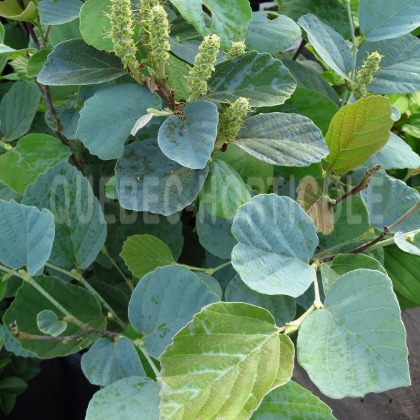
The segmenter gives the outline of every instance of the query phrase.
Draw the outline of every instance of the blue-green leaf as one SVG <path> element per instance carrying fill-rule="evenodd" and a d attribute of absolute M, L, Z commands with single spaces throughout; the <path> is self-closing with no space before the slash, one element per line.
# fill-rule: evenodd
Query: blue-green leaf
<path fill-rule="evenodd" d="M 55 231 L 53 214 L 47 209 L 38 210 L 36 207 L 19 204 L 14 201 L 7 202 L 0 200 L 0 261 L 10 268 L 19 269 L 26 265 L 27 271 L 30 275 L 35 275 L 44 265 L 49 258 L 53 244 Z"/>
<path fill-rule="evenodd" d="M 158 144 L 163 153 L 170 159 L 185 167 L 192 169 L 201 169 L 205 168 L 213 150 L 216 138 L 219 115 L 216 105 L 210 102 L 204 101 L 194 101 L 186 106 L 183 112 L 184 119 L 181 119 L 177 116 L 171 116 L 164 121 L 159 130 L 158 137 Z"/>
<path fill-rule="evenodd" d="M 200 243 L 205 249 L 217 257 L 229 259 L 234 245 L 237 243 L 231 232 L 231 227 L 232 221 L 228 219 L 218 217 L 209 213 L 206 209 L 206 206 L 202 200 L 200 204 L 196 219 L 197 232 Z"/>
<path fill-rule="evenodd" d="M 275 112 L 274 113 L 260 114 L 247 119 L 243 128 L 239 131 L 238 138 L 235 143 L 244 150 L 252 155 L 265 162 L 276 165 L 285 166 L 306 166 L 319 161 L 327 156 L 329 152 L 328 148 L 320 130 L 309 118 L 296 114 L 291 114 Z"/>
<path fill-rule="evenodd" d="M 87 268 L 95 259 L 104 244 L 106 238 L 107 228 L 99 201 L 94 195 L 88 180 L 72 166 L 65 162 L 61 162 L 44 174 L 39 177 L 36 182 L 27 188 L 23 199 L 24 204 L 37 206 L 39 208 L 49 208 L 54 215 L 56 233 L 50 259 L 53 263 L 63 267 L 71 267 L 75 265 L 83 269 Z"/>
<path fill-rule="evenodd" d="M 211 34 L 216 34 L 220 36 L 222 48 L 226 49 L 230 47 L 231 42 L 244 40 L 249 22 L 251 18 L 252 12 L 248 0 L 237 0 L 234 2 L 228 2 L 217 0 L 203 0 L 199 2 L 195 0 L 169 0 L 174 5 L 185 20 L 193 25 L 201 36 L 205 36 Z M 203 12 L 203 5 L 211 14 L 211 16 Z"/>
<path fill-rule="evenodd" d="M 46 25 L 58 25 L 69 22 L 78 18 L 80 10 L 82 3 L 78 0 L 41 0 L 38 5 L 38 10 L 40 18 L 41 24 Z"/>
<path fill-rule="evenodd" d="M 228 302 L 242 302 L 252 304 L 266 309 L 271 313 L 275 320 L 277 325 L 283 325 L 287 322 L 292 321 L 296 313 L 296 300 L 289 296 L 277 295 L 271 296 L 259 293 L 249 288 L 241 279 L 239 275 L 236 275 L 229 283 L 225 292 L 225 300 Z"/>
<path fill-rule="evenodd" d="M 88 85 L 101 83 L 118 78 L 126 73 L 119 58 L 112 54 L 100 51 L 78 39 L 73 39 L 59 43 L 49 55 L 46 63 L 36 79 L 42 84 L 55 86 L 62 85 Z"/>
<path fill-rule="evenodd" d="M 3 97 L 0 104 L 0 137 L 6 141 L 12 141 L 26 134 L 30 128 L 40 101 L 40 91 L 34 83 L 24 81 L 15 83 Z"/>
<path fill-rule="evenodd" d="M 140 116 L 147 114 L 147 107 L 161 109 L 161 100 L 157 94 L 151 93 L 148 88 L 132 84 L 120 84 L 98 90 L 95 94 L 86 101 L 83 108 L 80 112 L 80 118 L 77 130 L 77 136 L 89 150 L 93 154 L 97 155 L 101 160 L 107 160 L 119 158 L 124 153 L 124 143 L 128 137 L 134 125 Z"/>
<path fill-rule="evenodd" d="M 420 89 L 420 40 L 412 35 L 406 35 L 396 39 L 374 42 L 367 42 L 362 45 L 358 53 L 358 66 L 374 51 L 378 51 L 383 57 L 380 63 L 380 69 L 374 73 L 374 79 L 367 87 L 368 91 L 381 94 L 404 93 L 410 93 Z"/>
<path fill-rule="evenodd" d="M 360 27 L 367 41 L 377 41 L 385 39 L 395 38 L 409 33 L 420 25 L 420 0 L 383 0 L 380 2 L 369 0 L 360 0 L 359 7 L 359 21 Z"/>
<path fill-rule="evenodd" d="M 147 211 L 164 215 L 171 215 L 191 204 L 200 191 L 208 172 L 208 167 L 201 170 L 193 170 L 182 166 L 166 157 L 161 151 L 156 141 L 148 140 L 135 142 L 125 147 L 123 156 L 116 163 L 116 179 L 119 202 L 122 207 L 130 210 Z"/>
<path fill-rule="evenodd" d="M 46 334 L 54 337 L 58 336 L 66 330 L 67 326 L 67 322 L 65 321 L 59 320 L 57 314 L 53 311 L 48 309 L 42 311 L 38 313 L 36 322 L 38 327 L 40 331 Z"/>
<path fill-rule="evenodd" d="M 240 206 L 248 201 L 251 197 L 247 186 L 237 172 L 225 162 L 221 160 L 214 160 L 210 167 L 209 173 L 200 196 L 201 201 L 204 203 L 207 212 L 211 215 L 227 219 L 233 219 L 237 210 Z"/>
<path fill-rule="evenodd" d="M 412 238 L 409 242 L 405 237 L 402 232 L 397 232 L 394 236 L 394 241 L 397 246 L 403 251 L 404 251 L 410 254 L 420 256 L 419 238 L 417 237 Z"/>
<path fill-rule="evenodd" d="M 308 389 L 304 388 L 295 382 L 291 380 L 288 383 L 272 391 L 265 397 L 260 406 L 252 416 L 250 420 L 295 420 L 299 419 L 324 420 L 335 420 L 331 408 L 316 396 L 311 393 Z"/>
<path fill-rule="evenodd" d="M 188 322 L 205 306 L 219 300 L 218 296 L 212 293 L 206 284 L 196 275 L 184 267 L 178 266 L 170 266 L 168 267 L 161 267 L 143 277 L 134 290 L 129 305 L 129 315 L 130 323 L 137 332 L 144 334 L 144 347 L 153 357 L 158 358 L 171 341 L 174 334 Z"/>
<path fill-rule="evenodd" d="M 314 279 L 315 271 L 308 263 L 318 244 L 316 229 L 310 218 L 296 202 L 287 197 L 280 197 L 274 194 L 256 196 L 238 210 L 232 225 L 232 233 L 239 242 L 232 250 L 232 264 L 247 286 L 260 293 L 272 295 L 278 294 L 296 297 L 304 293 Z"/>
<path fill-rule="evenodd" d="M 252 50 L 256 50 L 260 52 L 275 53 L 281 52 L 289 48 L 300 38 L 301 34 L 300 28 L 293 20 L 286 16 L 280 15 L 275 12 L 260 11 L 253 12 L 251 21 L 249 25 L 245 43 L 248 49 Z"/>
<path fill-rule="evenodd" d="M 81 366 L 83 371 L 89 382 L 95 385 L 106 386 L 119 380 L 126 377 L 141 376 L 145 376 L 143 368 L 136 350 L 132 341 L 125 337 L 120 337 L 115 343 L 106 338 L 102 338 L 94 343 L 87 352 L 83 354 L 81 361 Z"/>
<path fill-rule="evenodd" d="M 340 277 L 331 288 L 326 297 L 324 309 L 314 311 L 302 324 L 299 331 L 297 346 L 299 363 L 306 369 L 311 379 L 324 394 L 332 398 L 342 398 L 346 396 L 359 397 L 371 392 L 380 392 L 397 387 L 410 385 L 410 381 L 407 357 L 406 334 L 401 318 L 399 306 L 389 278 L 381 272 L 370 270 L 354 270 Z"/>
<path fill-rule="evenodd" d="M 350 81 L 348 74 L 352 69 L 352 64 L 353 62 L 350 50 L 343 37 L 333 29 L 315 16 L 311 14 L 308 14 L 301 17 L 298 21 L 302 28 L 307 32 L 309 41 L 315 50 L 324 61 L 336 72 L 346 79 Z"/>
<path fill-rule="evenodd" d="M 390 177 L 385 171 L 381 170 L 373 176 L 368 188 L 361 192 L 361 197 L 369 213 L 370 224 L 381 230 L 396 221 L 411 208 L 420 201 L 420 195 L 418 191 L 406 185 L 403 181 Z M 395 232 L 400 231 L 404 233 L 420 228 L 420 209 L 397 225 L 391 232 Z"/>
<path fill-rule="evenodd" d="M 143 419 L 151 420 L 159 420 L 159 386 L 152 379 L 140 377 L 124 378 L 106 387 L 95 393 L 89 404 L 86 414 L 86 420 L 102 420 L 105 418 L 123 420 L 132 420 L 138 417 L 140 412 Z"/>
<path fill-rule="evenodd" d="M 381 164 L 382 168 L 386 170 L 395 168 L 398 169 L 417 169 L 420 165 L 420 157 L 406 142 L 393 132 L 391 132 L 389 140 L 381 150 L 369 158 L 369 160 L 362 166 L 370 168 L 377 164 Z"/>
<path fill-rule="evenodd" d="M 215 72 L 208 82 L 209 92 L 205 98 L 215 102 L 232 103 L 240 97 L 245 97 L 249 99 L 249 105 L 257 107 L 278 105 L 283 103 L 289 98 L 296 86 L 295 80 L 281 61 L 273 58 L 270 54 L 264 53 L 260 54 L 255 51 L 251 51 L 236 58 L 222 62 L 216 66 Z"/>

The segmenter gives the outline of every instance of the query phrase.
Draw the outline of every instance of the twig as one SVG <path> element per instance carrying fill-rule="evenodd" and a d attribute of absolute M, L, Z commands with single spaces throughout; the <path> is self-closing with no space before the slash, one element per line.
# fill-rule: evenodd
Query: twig
<path fill-rule="evenodd" d="M 133 285 L 133 281 L 127 277 L 117 263 L 111 256 L 108 252 L 106 246 L 104 245 L 101 250 L 101 253 L 107 257 L 111 263 L 116 269 L 124 280 L 132 292 L 134 288 Z"/>
<path fill-rule="evenodd" d="M 307 41 L 303 39 L 302 40 L 298 48 L 295 52 L 292 58 L 293 61 L 296 61 L 298 57 L 306 45 L 307 43 Z"/>
<path fill-rule="evenodd" d="M 355 187 L 337 199 L 334 205 L 336 205 L 342 201 L 343 201 L 349 197 L 357 194 L 368 187 L 372 176 L 374 174 L 381 168 L 381 164 L 377 164 L 371 168 L 366 171 L 360 183 Z"/>

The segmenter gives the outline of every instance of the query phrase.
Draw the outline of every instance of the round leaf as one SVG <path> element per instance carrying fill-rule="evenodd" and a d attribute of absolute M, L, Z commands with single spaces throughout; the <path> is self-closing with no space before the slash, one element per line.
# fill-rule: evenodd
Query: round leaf
<path fill-rule="evenodd" d="M 394 241 L 395 243 L 401 250 L 406 252 L 410 254 L 420 256 L 420 247 L 418 246 L 419 242 L 418 240 L 412 241 L 413 243 L 410 242 L 406 240 L 402 232 L 397 232 L 394 236 Z"/>
<path fill-rule="evenodd" d="M 10 268 L 19 269 L 25 266 L 29 275 L 34 275 L 43 267 L 50 256 L 55 234 L 54 219 L 53 214 L 47 209 L 38 210 L 36 207 L 19 204 L 14 201 L 7 202 L 0 200 L 0 261 Z"/>
<path fill-rule="evenodd" d="M 326 297 L 324 308 L 313 313 L 302 323 L 299 332 L 297 345 L 299 362 L 307 371 L 311 379 L 324 394 L 332 398 L 342 398 L 346 396 L 360 397 L 370 392 L 380 392 L 397 387 L 410 385 L 407 356 L 406 334 L 401 318 L 398 303 L 392 288 L 391 280 L 382 273 L 371 270 L 354 270 L 340 277 L 331 288 Z"/>
<path fill-rule="evenodd" d="M 161 413 L 162 418 L 181 419 L 220 418 L 244 420 L 249 418 L 266 394 L 273 389 L 288 382 L 292 374 L 294 353 L 293 345 L 288 336 L 278 334 L 273 318 L 265 309 L 241 303 L 216 303 L 205 308 L 184 328 L 174 337 L 174 341 L 165 351 L 161 357 L 162 372 L 159 379 L 162 388 Z"/>
<path fill-rule="evenodd" d="M 102 420 L 105 418 L 123 420 L 131 420 L 139 416 L 139 412 L 143 418 L 150 420 L 159 420 L 159 388 L 155 381 L 148 378 L 138 377 L 124 378 L 106 387 L 95 393 L 89 404 L 86 414 L 86 420 Z"/>
<path fill-rule="evenodd" d="M 232 264 L 247 286 L 259 293 L 273 295 L 277 294 L 297 297 L 304 293 L 314 279 L 315 271 L 308 263 L 318 244 L 318 239 L 315 226 L 300 206 L 294 201 L 287 197 L 280 197 L 274 194 L 256 196 L 238 210 L 232 225 L 232 233 L 239 243 L 232 250 Z"/>
<path fill-rule="evenodd" d="M 103 338 L 95 342 L 86 353 L 83 354 L 81 361 L 81 367 L 89 382 L 95 385 L 105 386 L 115 382 L 123 378 L 135 376 L 145 376 L 143 368 L 136 350 L 132 341 L 125 337 L 121 337 L 115 342 L 111 342 L 108 338 Z"/>
<path fill-rule="evenodd" d="M 143 277 L 134 290 L 129 305 L 129 315 L 130 323 L 137 332 L 144 334 L 144 345 L 146 349 L 153 357 L 158 358 L 172 339 L 173 335 L 192 319 L 193 315 L 200 311 L 204 306 L 219 300 L 218 296 L 212 293 L 206 284 L 196 275 L 184 267 L 177 266 L 159 268 Z"/>
<path fill-rule="evenodd" d="M 134 142 L 125 148 L 123 156 L 117 161 L 116 169 L 116 181 L 120 205 L 125 209 L 140 211 L 147 211 L 164 215 L 171 215 L 191 204 L 200 191 L 208 172 L 208 167 L 201 170 L 194 170 L 186 168 L 167 158 L 160 150 L 157 142 L 150 140 Z"/>
<path fill-rule="evenodd" d="M 59 25 L 77 19 L 79 15 L 80 9 L 82 5 L 79 0 L 57 0 L 53 1 L 49 0 L 41 0 L 38 5 L 38 10 L 40 18 L 41 24 L 46 25 Z"/>
<path fill-rule="evenodd" d="M 46 334 L 54 337 L 58 336 L 66 330 L 67 326 L 67 322 L 63 321 L 59 321 L 56 313 L 50 310 L 44 310 L 37 314 L 37 325 L 40 331 Z"/>
<path fill-rule="evenodd" d="M 134 125 L 140 116 L 147 114 L 147 108 L 161 108 L 161 100 L 157 94 L 150 92 L 147 88 L 133 84 L 120 84 L 99 90 L 86 101 L 83 108 L 80 112 L 80 118 L 77 130 L 77 136 L 89 150 L 93 154 L 104 160 L 107 160 L 119 158 L 124 153 L 124 143 L 128 137 Z"/>
<path fill-rule="evenodd" d="M 181 119 L 177 116 L 171 116 L 164 121 L 159 130 L 158 137 L 158 144 L 163 153 L 170 159 L 190 169 L 201 169 L 205 168 L 214 148 L 214 143 L 216 139 L 219 116 L 217 108 L 213 103 L 205 101 L 194 101 L 186 106 L 183 112 L 185 118 Z"/>

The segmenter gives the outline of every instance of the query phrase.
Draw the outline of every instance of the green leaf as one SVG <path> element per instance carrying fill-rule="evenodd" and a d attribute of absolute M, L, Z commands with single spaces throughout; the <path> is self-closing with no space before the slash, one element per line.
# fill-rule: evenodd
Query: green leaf
<path fill-rule="evenodd" d="M 193 202 L 201 189 L 208 172 L 208 167 L 201 170 L 194 170 L 186 168 L 167 158 L 160 150 L 156 141 L 152 140 L 135 142 L 125 147 L 123 156 L 116 163 L 116 181 L 120 205 L 125 209 L 140 211 L 147 211 L 168 216 L 180 211 Z"/>
<path fill-rule="evenodd" d="M 78 0 L 41 0 L 38 5 L 38 10 L 40 18 L 41 24 L 46 25 L 58 25 L 69 22 L 78 18 L 80 10 L 82 3 Z"/>
<path fill-rule="evenodd" d="M 51 44 L 54 47 L 61 42 L 78 38 L 82 38 L 79 28 L 79 18 L 70 22 L 60 25 L 55 25 L 51 27 L 49 34 L 48 40 Z"/>
<path fill-rule="evenodd" d="M 351 36 L 346 10 L 343 4 L 342 4 L 336 0 L 295 0 L 291 1 L 283 0 L 276 0 L 276 2 L 279 6 L 279 12 L 285 14 L 290 17 L 295 21 L 296 21 L 302 16 L 309 13 L 315 15 L 320 19 L 338 32 L 348 40 Z"/>
<path fill-rule="evenodd" d="M 120 59 L 112 54 L 99 51 L 79 39 L 73 39 L 59 43 L 48 57 L 47 62 L 38 76 L 37 81 L 43 84 L 55 86 L 62 85 L 88 85 L 101 83 L 118 78 L 126 73 L 122 66 Z"/>
<path fill-rule="evenodd" d="M 396 245 L 390 246 L 384 248 L 385 258 L 384 265 L 393 283 L 394 289 L 402 295 L 411 301 L 420 304 L 420 281 L 418 273 L 420 272 L 420 256 L 410 254 L 401 250 Z"/>
<path fill-rule="evenodd" d="M 249 21 L 251 20 L 252 12 L 248 0 L 237 0 L 234 2 L 226 2 L 219 0 L 203 0 L 200 2 L 193 0 L 169 0 L 174 5 L 185 20 L 193 25 L 199 34 L 204 37 L 210 34 L 216 34 L 220 36 L 223 49 L 228 49 L 233 41 L 244 41 Z M 210 16 L 203 11 L 203 6 L 210 12 Z"/>
<path fill-rule="evenodd" d="M 407 143 L 393 132 L 391 132 L 389 139 L 385 146 L 370 158 L 364 165 L 365 166 L 370 168 L 377 164 L 381 164 L 382 168 L 386 170 L 395 168 L 400 169 L 415 169 L 420 167 L 420 156 L 416 153 L 413 150 Z"/>
<path fill-rule="evenodd" d="M 73 285 L 66 281 L 50 276 L 39 276 L 34 280 L 62 306 L 76 318 L 94 328 L 106 329 L 105 318 L 102 313 L 100 304 L 92 294 L 79 286 Z M 3 323 L 8 326 L 16 320 L 20 331 L 30 334 L 43 335 L 37 325 L 37 314 L 46 309 L 57 313 L 57 308 L 31 285 L 24 282 L 18 291 L 14 300 L 3 316 Z M 89 334 L 84 336 L 82 341 L 76 340 L 66 343 L 48 340 L 24 339 L 18 341 L 21 347 L 35 353 L 37 358 L 48 359 L 78 353 L 82 348 L 86 348 L 100 337 L 98 334 Z M 65 335 L 80 334 L 81 330 L 75 323 L 68 323 Z"/>
<path fill-rule="evenodd" d="M 38 18 L 37 8 L 35 4 L 31 1 L 26 3 L 26 7 L 23 11 L 17 1 L 13 0 L 5 0 L 0 3 L 0 16 L 12 20 L 21 21 L 25 21 L 33 23 L 37 23 L 36 22 Z"/>
<path fill-rule="evenodd" d="M 335 420 L 331 408 L 316 396 L 311 393 L 308 389 L 304 388 L 295 382 L 291 380 L 287 383 L 271 392 L 265 397 L 260 406 L 250 419 L 255 420 L 276 420 L 280 419 L 285 420 L 301 419 L 322 420 Z"/>
<path fill-rule="evenodd" d="M 318 240 L 315 227 L 310 219 L 299 205 L 288 197 L 280 197 L 274 194 L 256 196 L 238 210 L 232 225 L 232 233 L 239 242 L 232 251 L 232 264 L 247 286 L 260 293 L 272 295 L 279 294 L 297 297 L 304 293 L 314 279 L 315 271 L 308 263 L 318 244 Z"/>
<path fill-rule="evenodd" d="M 211 163 L 208 176 L 204 184 L 203 190 L 200 195 L 201 202 L 203 202 L 208 213 L 221 218 L 229 219 L 233 219 L 238 208 L 249 200 L 251 196 L 246 185 L 238 173 L 224 161 L 220 160 L 215 160 Z"/>
<path fill-rule="evenodd" d="M 54 224 L 54 219 L 52 213 L 46 209 L 39 210 L 35 207 L 19 204 L 14 201 L 7 202 L 0 200 L 0 261 L 7 266 L 14 269 L 19 269 L 26 265 L 27 272 L 31 275 L 35 275 L 39 270 L 43 268 L 50 255 L 55 233 Z"/>
<path fill-rule="evenodd" d="M 397 232 L 394 236 L 394 241 L 395 243 L 401 250 L 414 255 L 420 256 L 420 248 L 418 245 L 420 241 L 418 236 L 411 239 L 413 240 L 409 241 L 408 241 L 401 232 Z"/>
<path fill-rule="evenodd" d="M 34 83 L 24 81 L 15 83 L 12 87 L 3 97 L 0 104 L 0 129 L 2 140 L 9 141 L 15 140 L 27 133 L 30 128 L 39 104 L 40 98 L 40 91 Z"/>
<path fill-rule="evenodd" d="M 257 107 L 278 105 L 284 103 L 290 96 L 293 92 L 296 86 L 296 82 L 282 62 L 274 58 L 269 54 L 265 53 L 261 54 L 255 51 L 250 51 L 238 57 L 223 62 L 217 65 L 215 72 L 208 82 L 209 92 L 205 97 L 213 102 L 232 103 L 240 97 L 245 97 L 249 99 L 249 105 Z"/>
<path fill-rule="evenodd" d="M 170 159 L 185 167 L 192 169 L 201 169 L 205 168 L 213 151 L 217 133 L 217 127 L 219 119 L 219 114 L 216 105 L 210 102 L 204 101 L 194 101 L 186 106 L 183 111 L 183 117 L 182 119 L 175 115 L 167 118 L 160 127 L 158 134 L 158 144 L 163 153 Z"/>
<path fill-rule="evenodd" d="M 207 305 L 218 301 L 219 297 L 210 291 L 209 287 L 196 275 L 184 267 L 177 266 L 159 268 L 143 277 L 136 287 L 131 297 L 128 310 L 130 323 L 137 332 L 144 334 L 144 347 L 153 357 L 158 358 L 170 343 L 174 334 L 192 319 L 194 315 Z"/>
<path fill-rule="evenodd" d="M 390 225 L 398 219 L 420 201 L 420 195 L 417 190 L 409 187 L 402 181 L 388 176 L 385 171 L 381 170 L 373 176 L 367 189 L 361 192 L 361 197 L 369 213 L 370 224 L 381 230 L 386 226 Z M 420 225 L 420 209 L 415 212 L 390 231 L 395 232 L 401 231 L 403 233 L 418 229 Z"/>
<path fill-rule="evenodd" d="M 51 52 L 51 49 L 44 49 L 39 51 L 32 55 L 28 62 L 27 67 L 27 73 L 28 77 L 32 78 L 36 78 L 44 65 L 47 59 L 48 54 Z"/>
<path fill-rule="evenodd" d="M 332 398 L 342 398 L 346 396 L 360 397 L 370 392 L 380 392 L 397 387 L 410 385 L 407 357 L 406 334 L 401 318 L 398 304 L 389 278 L 380 272 L 371 270 L 354 270 L 340 277 L 331 288 L 326 297 L 324 309 L 314 311 L 302 324 L 299 331 L 297 346 L 299 363 L 306 369 L 311 379 L 324 394 Z"/>
<path fill-rule="evenodd" d="M 409 134 L 414 137 L 420 138 L 420 112 L 416 112 L 418 113 L 411 114 L 408 118 L 406 124 L 404 124 L 402 128 L 405 133 Z"/>
<path fill-rule="evenodd" d="M 251 289 L 241 280 L 239 275 L 236 275 L 229 283 L 225 292 L 225 300 L 228 302 L 242 302 L 247 303 L 267 309 L 274 318 L 277 325 L 282 325 L 293 320 L 296 314 L 296 301 L 292 297 L 280 295 L 271 296 L 259 293 Z"/>
<path fill-rule="evenodd" d="M 196 217 L 196 228 L 200 243 L 207 251 L 220 258 L 230 259 L 232 248 L 237 242 L 231 232 L 231 227 L 232 221 L 227 219 L 218 217 L 209 213 L 206 209 L 206 206 L 202 200 L 200 203 L 199 210 Z"/>
<path fill-rule="evenodd" d="M 298 22 L 303 29 L 307 32 L 308 38 L 310 43 L 322 59 L 336 72 L 348 81 L 350 81 L 348 74 L 352 69 L 353 61 L 351 53 L 349 48 L 343 37 L 333 29 L 315 16 L 311 14 L 307 14 L 299 18 Z"/>
<path fill-rule="evenodd" d="M 2 400 L 5 394 L 12 394 L 19 395 L 23 393 L 27 388 L 28 386 L 26 382 L 22 379 L 19 377 L 9 376 L 11 377 L 4 377 L 4 378 L 0 380 L 0 392 L 2 396 Z"/>
<path fill-rule="evenodd" d="M 89 0 L 83 4 L 80 10 L 80 32 L 85 42 L 99 50 L 113 51 L 114 47 L 111 38 L 106 34 L 111 32 L 111 26 L 109 18 L 107 14 L 109 12 L 111 5 L 111 0 Z"/>
<path fill-rule="evenodd" d="M 296 190 L 298 194 L 297 199 L 298 204 L 302 207 L 312 220 L 317 230 L 327 235 L 333 231 L 334 227 L 334 211 L 329 197 L 324 195 L 321 187 L 315 179 L 309 175 L 300 180 L 299 184 Z"/>
<path fill-rule="evenodd" d="M 339 276 L 346 274 L 348 272 L 358 269 L 366 269 L 379 271 L 386 275 L 387 273 L 384 267 L 375 259 L 367 255 L 361 254 L 341 254 L 334 258 L 331 265 L 322 273 L 323 289 L 326 295 Z"/>
<path fill-rule="evenodd" d="M 95 342 L 86 353 L 83 354 L 81 361 L 81 367 L 85 375 L 91 384 L 102 386 L 107 386 L 123 378 L 137 376 L 145 376 L 143 368 L 136 350 L 132 341 L 125 337 L 121 337 L 116 341 L 111 341 L 107 338 L 103 338 Z"/>
<path fill-rule="evenodd" d="M 296 41 L 300 38 L 301 34 L 300 28 L 293 20 L 286 16 L 282 16 L 275 12 L 260 11 L 258 12 L 253 12 L 251 21 L 249 25 L 245 43 L 248 49 L 252 50 L 256 50 L 260 52 L 275 53 L 281 52 L 293 46 Z"/>
<path fill-rule="evenodd" d="M 153 271 L 158 267 L 175 264 L 171 250 L 163 241 L 152 235 L 145 234 L 143 235 L 134 235 L 129 237 L 124 243 L 121 254 L 120 254 L 133 276 L 140 279 L 148 273 Z"/>
<path fill-rule="evenodd" d="M 324 136 L 327 132 L 331 120 L 338 110 L 338 107 L 334 101 L 323 94 L 311 89 L 298 86 L 291 96 L 283 105 L 270 109 L 270 112 L 279 111 L 279 112 L 300 114 L 307 117 L 312 120 L 315 125 L 322 131 Z"/>
<path fill-rule="evenodd" d="M 266 193 L 271 188 L 273 176 L 273 166 L 256 158 L 236 145 L 231 143 L 225 152 L 219 153 L 215 155 L 215 158 L 225 161 L 229 165 L 236 170 L 248 186 L 259 193 Z"/>
<path fill-rule="evenodd" d="M 62 267 L 70 267 L 75 266 L 85 269 L 95 260 L 105 241 L 107 228 L 99 201 L 93 194 L 89 181 L 72 166 L 65 162 L 61 162 L 44 174 L 39 177 L 36 182 L 27 188 L 23 199 L 24 204 L 50 209 L 54 216 L 56 233 L 50 259 L 52 263 Z"/>
<path fill-rule="evenodd" d="M 165 70 L 168 78 L 168 87 L 175 91 L 175 100 L 181 102 L 185 102 L 189 96 L 191 90 L 189 84 L 188 86 L 187 77 L 189 73 L 190 67 L 188 64 L 174 56 L 175 55 L 170 54 L 169 58 L 168 63 Z"/>
<path fill-rule="evenodd" d="M 259 405 L 264 396 L 273 389 L 286 383 L 290 379 L 293 368 L 294 349 L 291 341 L 286 335 L 279 335 L 272 316 L 264 309 L 241 303 L 216 303 L 206 307 L 184 328 L 175 336 L 173 342 L 165 351 L 161 357 L 162 372 L 159 381 L 161 385 L 161 418 L 182 419 L 212 418 L 247 419 Z"/>
<path fill-rule="evenodd" d="M 340 99 L 337 93 L 333 88 L 314 68 L 309 65 L 305 65 L 306 61 L 302 62 L 295 61 L 288 59 L 282 59 L 283 64 L 285 65 L 296 81 L 298 87 L 310 89 L 329 97 L 332 101 L 338 105 L 340 105 Z"/>
<path fill-rule="evenodd" d="M 149 107 L 160 109 L 162 105 L 161 99 L 156 93 L 152 93 L 145 87 L 136 85 L 131 84 L 120 84 L 100 89 L 85 102 L 84 106 L 80 112 L 80 118 L 77 130 L 77 136 L 89 150 L 93 154 L 97 155 L 101 160 L 109 160 L 119 158 L 124 153 L 124 143 L 129 136 L 132 129 L 139 117 L 146 114 Z"/>
<path fill-rule="evenodd" d="M 353 104 L 349 103 L 339 110 L 332 120 L 327 134 L 325 138 L 331 152 L 327 159 L 329 163 L 329 168 L 339 174 L 343 174 L 363 164 L 372 155 L 381 149 L 386 143 L 390 136 L 389 131 L 393 124 L 391 117 L 391 108 L 388 99 L 380 96 L 372 96 L 370 97 L 361 99 Z"/>
<path fill-rule="evenodd" d="M 367 41 L 377 41 L 385 39 L 395 38 L 409 33 L 420 25 L 420 0 L 384 0 L 379 3 L 366 0 L 360 0 L 359 11 L 359 21 L 360 27 Z"/>
<path fill-rule="evenodd" d="M 0 180 L 15 191 L 23 195 L 28 185 L 34 183 L 40 175 L 61 161 L 66 159 L 71 155 L 71 150 L 60 142 L 57 138 L 44 134 L 28 134 L 20 139 L 15 148 L 7 152 L 0 156 Z M 19 168 L 18 172 L 15 168 Z"/>
<path fill-rule="evenodd" d="M 367 87 L 368 91 L 380 94 L 384 93 L 388 94 L 395 93 L 399 94 L 406 93 L 410 93 L 420 89 L 420 40 L 412 35 L 406 35 L 399 38 L 376 42 L 365 42 L 361 47 L 357 56 L 359 66 L 373 51 L 379 51 L 383 56 L 380 65 L 380 69 L 374 73 L 374 79 Z"/>
<path fill-rule="evenodd" d="M 38 328 L 42 333 L 56 337 L 63 333 L 67 328 L 67 322 L 59 320 L 56 313 L 50 310 L 43 310 L 37 314 L 36 320 Z"/>
<path fill-rule="evenodd" d="M 159 387 L 152 379 L 140 377 L 130 377 L 124 378 L 96 392 L 89 403 L 86 414 L 86 420 L 102 420 L 105 418 L 123 420 L 132 420 L 140 415 L 147 420 L 159 420 Z"/>
<path fill-rule="evenodd" d="M 238 138 L 235 142 L 241 148 L 255 157 L 265 162 L 276 165 L 285 166 L 307 166 L 312 163 L 318 162 L 328 154 L 328 149 L 321 132 L 309 118 L 296 114 L 291 114 L 276 112 L 265 114 L 260 114 L 247 119 L 243 128 L 239 131 Z"/>

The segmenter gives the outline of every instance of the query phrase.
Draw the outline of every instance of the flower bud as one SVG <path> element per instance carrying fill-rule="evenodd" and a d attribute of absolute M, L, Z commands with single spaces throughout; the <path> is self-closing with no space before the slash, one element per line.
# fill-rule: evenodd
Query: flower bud
<path fill-rule="evenodd" d="M 245 46 L 244 42 L 232 42 L 232 44 L 227 54 L 228 59 L 234 58 L 244 54 L 246 50 L 246 46 Z"/>
<path fill-rule="evenodd" d="M 367 92 L 366 86 L 370 84 L 374 78 L 374 72 L 378 71 L 380 62 L 383 57 L 376 51 L 371 53 L 363 63 L 362 67 L 358 71 L 356 76 L 354 85 L 353 90 L 353 94 L 356 99 L 362 98 L 366 96 Z"/>
<path fill-rule="evenodd" d="M 221 114 L 219 118 L 218 136 L 217 145 L 221 147 L 224 143 L 228 143 L 232 141 L 236 138 L 239 131 L 243 125 L 246 116 L 248 111 L 249 105 L 249 100 L 245 98 L 240 97 L 230 106 L 225 109 Z"/>

